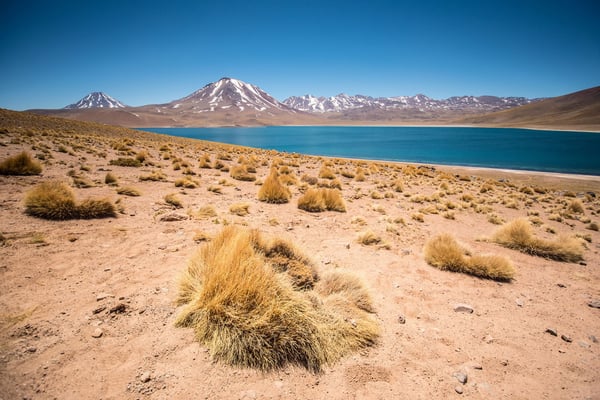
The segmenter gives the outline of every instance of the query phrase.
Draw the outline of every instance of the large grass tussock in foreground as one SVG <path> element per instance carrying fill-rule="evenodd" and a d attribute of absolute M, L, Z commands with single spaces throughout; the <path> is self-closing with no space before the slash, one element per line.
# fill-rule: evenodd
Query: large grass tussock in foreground
<path fill-rule="evenodd" d="M 35 187 L 26 194 L 24 202 L 26 207 L 25 212 L 29 215 L 41 218 L 53 220 L 84 219 L 103 218 L 116 216 L 115 208 L 113 204 L 107 200 L 87 199 L 79 204 L 77 204 L 73 191 L 65 183 L 58 181 L 49 181 L 40 184 Z"/>
<path fill-rule="evenodd" d="M 424 251 L 426 262 L 439 269 L 465 273 L 484 278 L 507 281 L 513 279 L 515 271 L 511 262 L 507 259 L 503 257 L 495 255 L 478 255 L 470 256 L 466 250 L 460 246 L 454 238 L 448 234 L 442 234 L 433 238 L 426 243 Z"/>
<path fill-rule="evenodd" d="M 554 260 L 566 262 L 577 262 L 583 260 L 583 247 L 578 239 L 573 237 L 562 236 L 553 242 L 535 237 L 530 223 L 525 218 L 520 218 L 508 223 L 504 225 L 497 231 L 493 237 L 493 241 L 506 247 L 520 251 L 524 253 Z"/>
<path fill-rule="evenodd" d="M 335 273 L 319 279 L 311 262 L 289 243 L 280 239 L 271 241 L 263 239 L 259 232 L 231 226 L 226 228 L 209 243 L 205 244 L 191 260 L 181 279 L 177 303 L 183 306 L 176 322 L 177 326 L 194 328 L 196 339 L 208 347 L 213 358 L 231 365 L 270 370 L 289 364 L 301 365 L 312 371 L 320 371 L 324 365 L 331 364 L 350 352 L 374 344 L 379 334 L 379 329 L 371 314 L 373 307 L 366 291 L 358 279 Z"/>

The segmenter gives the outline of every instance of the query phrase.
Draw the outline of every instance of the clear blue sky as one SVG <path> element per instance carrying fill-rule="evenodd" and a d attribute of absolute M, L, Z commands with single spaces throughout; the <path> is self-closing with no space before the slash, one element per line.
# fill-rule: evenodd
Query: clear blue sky
<path fill-rule="evenodd" d="M 0 107 L 18 110 L 33 108 L 59 108 L 76 101 L 91 91 L 103 91 L 129 105 L 170 102 L 224 76 L 233 77 L 259 86 L 280 100 L 292 95 L 312 94 L 326 97 L 340 93 L 388 96 L 424 94 L 437 99 L 458 95 L 484 95 L 542 97 L 555 96 L 600 85 L 600 0 L 542 1 L 513 0 L 433 1 L 330 1 L 172 0 L 161 2 L 129 0 L 79 1 L 42 1 L 4 0 L 0 14 Z"/>

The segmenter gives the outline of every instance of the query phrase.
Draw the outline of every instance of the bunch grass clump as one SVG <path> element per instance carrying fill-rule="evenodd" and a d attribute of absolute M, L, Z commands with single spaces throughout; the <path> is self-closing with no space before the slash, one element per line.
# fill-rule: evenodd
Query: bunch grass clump
<path fill-rule="evenodd" d="M 125 157 L 120 157 L 109 161 L 110 166 L 111 165 L 127 167 L 141 167 L 142 163 L 141 161 L 135 158 Z"/>
<path fill-rule="evenodd" d="M 258 200 L 269 203 L 280 204 L 289 202 L 291 195 L 291 191 L 284 185 L 281 182 L 276 168 L 272 168 L 270 173 L 258 191 Z"/>
<path fill-rule="evenodd" d="M 542 239 L 535 237 L 530 223 L 525 218 L 520 218 L 506 224 L 497 231 L 493 237 L 493 241 L 505 247 L 517 250 L 524 253 L 563 262 L 578 262 L 583 260 L 583 248 L 579 240 L 573 237 L 562 236 L 555 240 L 551 241 Z"/>
<path fill-rule="evenodd" d="M 477 255 L 471 256 L 468 251 L 458 244 L 458 242 L 449 234 L 442 234 L 433 238 L 426 243 L 424 251 L 426 262 L 433 266 L 442 270 L 465 273 L 479 277 L 484 278 L 502 281 L 510 281 L 514 276 L 515 271 L 513 265 L 507 258 L 496 255 Z"/>
<path fill-rule="evenodd" d="M 231 168 L 230 172 L 230 176 L 234 179 L 242 181 L 254 181 L 256 180 L 256 176 L 251 173 L 250 172 L 247 165 L 236 165 Z"/>
<path fill-rule="evenodd" d="M 58 181 L 50 181 L 39 184 L 27 193 L 24 200 L 25 204 L 25 212 L 29 215 L 41 218 L 53 220 L 84 219 L 88 219 L 112 217 L 116 216 L 115 208 L 113 204 L 107 200 L 89 199 L 77 204 L 74 193 L 65 183 Z"/>
<path fill-rule="evenodd" d="M 277 369 L 289 364 L 302 366 L 314 372 L 322 371 L 323 366 L 332 364 L 347 354 L 374 344 L 379 336 L 379 327 L 372 317 L 373 307 L 365 290 L 360 281 L 342 276 L 330 276 L 319 281 L 311 262 L 288 242 L 282 240 L 266 241 L 258 231 L 228 225 L 210 242 L 203 245 L 192 259 L 181 278 L 177 302 L 182 308 L 176 320 L 176 326 L 193 328 L 198 341 L 207 346 L 212 357 L 229 365 L 254 368 L 265 371 Z M 309 285 L 293 284 L 300 270 L 313 282 Z"/>
<path fill-rule="evenodd" d="M 16 155 L 8 158 L 0 163 L 0 175 L 14 175 L 18 176 L 35 175 L 39 175 L 42 171 L 42 167 L 37 161 L 33 160 L 27 152 L 24 151 Z"/>
<path fill-rule="evenodd" d="M 346 212 L 346 207 L 340 191 L 336 189 L 320 188 L 317 189 L 313 188 L 309 188 L 298 200 L 298 208 L 311 212 L 320 212 L 329 210 L 331 211 Z"/>

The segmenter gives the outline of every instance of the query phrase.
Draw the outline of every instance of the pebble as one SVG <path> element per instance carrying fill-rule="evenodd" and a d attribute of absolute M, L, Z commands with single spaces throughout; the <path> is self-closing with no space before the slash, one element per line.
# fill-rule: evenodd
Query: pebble
<path fill-rule="evenodd" d="M 558 283 L 557 286 L 561 288 L 566 288 L 566 285 L 561 283 Z"/>
<path fill-rule="evenodd" d="M 600 300 L 594 300 L 589 302 L 588 301 L 588 306 L 594 308 L 599 308 L 600 310 Z"/>
<path fill-rule="evenodd" d="M 545 331 L 545 332 L 550 334 L 554 336 L 557 336 L 557 331 L 555 329 L 551 328 L 547 328 Z"/>
<path fill-rule="evenodd" d="M 114 295 L 106 293 L 101 293 L 97 295 L 96 300 L 99 301 L 103 300 L 110 297 L 114 297 Z"/>
<path fill-rule="evenodd" d="M 467 374 L 461 371 L 454 373 L 454 375 L 453 375 L 460 383 L 464 385 L 467 382 L 468 378 Z"/>
<path fill-rule="evenodd" d="M 458 386 L 458 384 L 454 389 L 456 393 L 461 394 L 463 393 L 463 390 L 462 386 Z"/>
<path fill-rule="evenodd" d="M 27 352 L 34 353 L 37 351 L 37 348 L 32 346 L 32 347 L 27 348 Z"/>
<path fill-rule="evenodd" d="M 461 304 L 456 304 L 454 307 L 454 311 L 457 312 L 469 313 L 473 313 L 474 311 L 473 307 L 467 304 L 465 304 L 459 303 Z"/>
<path fill-rule="evenodd" d="M 92 334 L 92 337 L 95 338 L 100 338 L 103 334 L 103 333 L 102 329 L 98 328 L 96 328 Z"/>
<path fill-rule="evenodd" d="M 591 345 L 588 343 L 584 341 L 578 341 L 579 346 L 583 348 L 589 348 Z"/>
<path fill-rule="evenodd" d="M 594 343 L 598 343 L 598 339 L 593 335 L 590 335 L 588 336 L 590 340 Z"/>
<path fill-rule="evenodd" d="M 561 334 L 561 339 L 566 342 L 570 343 L 572 342 L 572 338 L 569 337 L 563 334 L 562 336 Z"/>
<path fill-rule="evenodd" d="M 142 374 L 140 377 L 140 381 L 144 383 L 150 382 L 151 378 L 150 372 L 147 371 L 143 373 Z"/>
<path fill-rule="evenodd" d="M 403 315 L 399 315 L 398 318 L 398 322 L 401 324 L 405 324 L 406 322 L 406 320 L 404 316 Z"/>
<path fill-rule="evenodd" d="M 470 365 L 471 367 L 472 368 L 476 370 L 482 370 L 483 368 L 484 367 L 480 364 L 475 362 Z"/>
<path fill-rule="evenodd" d="M 580 264 L 579 265 L 583 266 L 587 266 L 587 263 L 582 261 L 578 263 Z"/>
<path fill-rule="evenodd" d="M 519 299 L 515 299 L 517 300 L 515 301 L 517 306 L 522 307 L 523 307 L 524 303 L 523 304 L 523 300 Z"/>

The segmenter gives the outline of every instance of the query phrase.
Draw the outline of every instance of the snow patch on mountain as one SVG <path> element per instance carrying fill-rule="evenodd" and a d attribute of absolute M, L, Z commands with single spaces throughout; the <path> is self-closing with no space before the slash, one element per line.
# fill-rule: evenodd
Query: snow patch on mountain
<path fill-rule="evenodd" d="M 66 106 L 65 109 L 79 109 L 102 108 L 123 108 L 127 107 L 127 106 L 110 96 L 102 92 L 92 92 L 81 99 L 77 102 Z"/>

